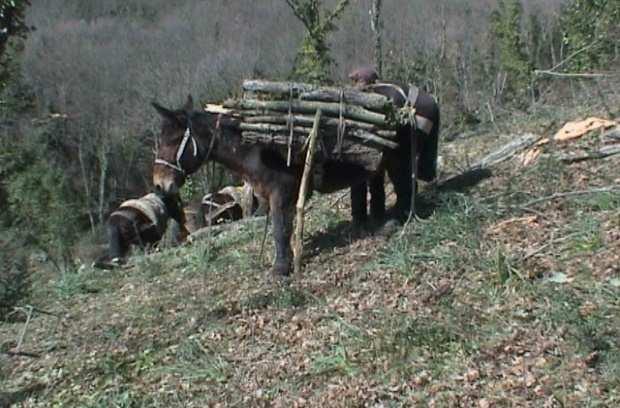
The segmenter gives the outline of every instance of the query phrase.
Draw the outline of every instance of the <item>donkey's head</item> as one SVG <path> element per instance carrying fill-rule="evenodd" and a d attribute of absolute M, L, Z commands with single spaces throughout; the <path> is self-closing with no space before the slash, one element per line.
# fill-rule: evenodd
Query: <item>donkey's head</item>
<path fill-rule="evenodd" d="M 156 189 L 167 194 L 176 194 L 185 181 L 186 176 L 196 171 L 199 167 L 204 156 L 201 151 L 201 146 L 192 126 L 193 98 L 188 95 L 187 103 L 179 110 L 169 110 L 156 103 L 152 103 L 163 119 L 153 171 L 153 183 Z"/>

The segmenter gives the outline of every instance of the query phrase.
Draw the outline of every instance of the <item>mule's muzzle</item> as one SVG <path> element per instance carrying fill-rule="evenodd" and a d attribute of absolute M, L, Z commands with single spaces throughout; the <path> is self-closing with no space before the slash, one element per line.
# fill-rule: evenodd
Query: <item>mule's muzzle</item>
<path fill-rule="evenodd" d="M 177 176 L 168 171 L 161 169 L 155 169 L 153 172 L 153 185 L 156 191 L 156 192 L 165 194 L 170 195 L 178 194 L 180 187 L 182 184 L 182 180 L 177 180 Z"/>

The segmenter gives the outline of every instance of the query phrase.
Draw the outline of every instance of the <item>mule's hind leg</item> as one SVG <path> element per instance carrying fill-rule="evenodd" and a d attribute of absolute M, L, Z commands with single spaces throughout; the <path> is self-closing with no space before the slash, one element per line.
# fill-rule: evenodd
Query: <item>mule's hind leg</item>
<path fill-rule="evenodd" d="M 411 200 L 414 189 L 412 185 L 411 159 L 410 146 L 404 146 L 400 150 L 401 153 L 392 158 L 388 158 L 386 165 L 389 177 L 394 187 L 397 199 L 394 209 L 396 212 L 395 217 L 404 219 L 409 215 L 411 204 Z M 417 193 L 417 182 L 415 189 Z"/>
<path fill-rule="evenodd" d="M 351 186 L 350 196 L 351 200 L 351 211 L 353 223 L 356 227 L 364 227 L 367 222 L 367 182 L 363 182 L 358 184 Z"/>
<path fill-rule="evenodd" d="M 376 224 L 378 224 L 384 220 L 385 216 L 385 189 L 384 180 L 385 178 L 384 171 L 379 171 L 369 180 L 370 200 L 370 213 L 372 221 Z"/>
<path fill-rule="evenodd" d="M 272 272 L 275 277 L 285 277 L 290 275 L 292 267 L 293 253 L 291 247 L 291 239 L 293 227 L 294 209 L 294 197 L 291 193 L 287 194 L 281 191 L 273 191 L 269 198 L 270 210 L 273 226 L 273 235 L 275 244 L 276 254 Z"/>

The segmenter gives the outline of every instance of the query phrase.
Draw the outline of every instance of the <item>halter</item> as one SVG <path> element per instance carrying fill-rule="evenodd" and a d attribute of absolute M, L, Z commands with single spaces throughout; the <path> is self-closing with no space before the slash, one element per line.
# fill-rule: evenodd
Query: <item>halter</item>
<path fill-rule="evenodd" d="M 195 158 L 198 154 L 198 148 L 197 143 L 191 132 L 192 125 L 191 120 L 188 116 L 188 123 L 181 143 L 176 153 L 176 163 L 172 163 L 165 160 L 159 158 L 155 159 L 154 163 L 166 166 L 171 168 L 179 172 L 185 176 L 186 172 L 182 167 L 180 162 L 182 157 L 185 152 L 188 143 L 191 139 L 193 150 L 193 154 Z"/>

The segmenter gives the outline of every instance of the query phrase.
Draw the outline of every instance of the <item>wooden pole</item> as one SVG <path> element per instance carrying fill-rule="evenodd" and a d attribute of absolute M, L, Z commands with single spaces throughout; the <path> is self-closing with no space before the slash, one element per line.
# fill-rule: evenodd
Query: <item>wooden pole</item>
<path fill-rule="evenodd" d="M 310 135 L 307 153 L 296 204 L 296 220 L 293 249 L 294 253 L 294 274 L 298 276 L 301 272 L 301 263 L 303 251 L 304 210 L 306 195 L 307 195 L 310 173 L 313 162 L 317 136 L 318 136 L 321 114 L 321 110 L 317 110 L 312 131 Z"/>

